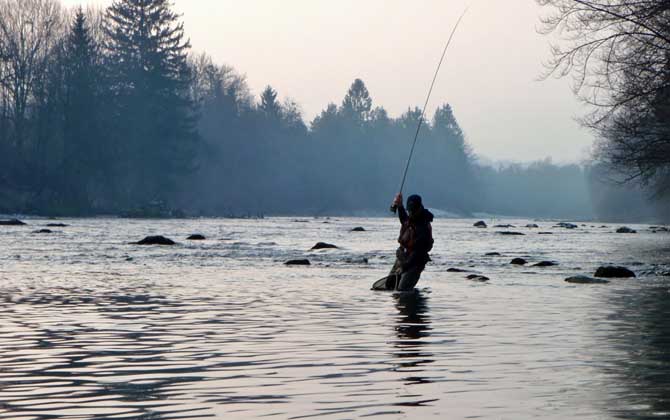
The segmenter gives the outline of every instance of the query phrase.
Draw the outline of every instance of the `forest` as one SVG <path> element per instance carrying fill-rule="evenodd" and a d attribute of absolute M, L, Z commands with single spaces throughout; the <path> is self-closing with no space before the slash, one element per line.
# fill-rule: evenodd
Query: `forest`
<path fill-rule="evenodd" d="M 0 0 L 0 212 L 64 216 L 125 215 L 218 216 L 384 214 L 396 190 L 422 111 L 412 104 L 401 116 L 390 116 L 383 106 L 375 103 L 363 80 L 357 79 L 343 89 L 341 102 L 328 104 L 313 120 L 306 122 L 299 103 L 270 86 L 255 95 L 240 72 L 192 49 L 180 18 L 168 0 L 116 0 L 106 9 L 66 9 L 56 0 Z M 656 220 L 669 214 L 666 196 L 641 185 L 623 185 L 609 179 L 605 164 L 597 161 L 563 165 L 546 160 L 528 163 L 483 164 L 469 145 L 452 107 L 444 102 L 424 123 L 405 191 L 421 193 L 428 206 L 447 215 L 469 216 L 477 214 L 627 221 Z"/>

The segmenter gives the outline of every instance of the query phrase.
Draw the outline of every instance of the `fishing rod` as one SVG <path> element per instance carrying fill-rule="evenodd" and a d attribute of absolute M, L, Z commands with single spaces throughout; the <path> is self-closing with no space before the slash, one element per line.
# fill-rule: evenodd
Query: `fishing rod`
<path fill-rule="evenodd" d="M 440 70 L 447 52 L 455 34 L 462 20 L 470 7 L 467 7 L 457 21 L 450 35 L 443 51 L 427 95 L 418 124 L 408 159 L 405 168 L 399 192 L 402 194 L 408 172 L 418 138 L 424 119 L 425 113 L 437 79 Z M 392 205 L 391 210 L 394 214 L 397 210 L 397 206 Z"/>

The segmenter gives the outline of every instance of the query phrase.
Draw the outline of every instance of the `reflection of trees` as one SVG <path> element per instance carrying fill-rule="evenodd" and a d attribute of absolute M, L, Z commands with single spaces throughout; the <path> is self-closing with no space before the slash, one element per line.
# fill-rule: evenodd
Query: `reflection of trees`
<path fill-rule="evenodd" d="M 615 296 L 613 304 L 617 311 L 614 321 L 615 328 L 612 335 L 608 338 L 608 344 L 624 351 L 626 356 L 615 361 L 615 368 L 620 381 L 617 385 L 616 403 L 611 405 L 617 416 L 631 419 L 668 418 L 670 411 L 670 291 L 667 287 L 655 287 Z"/>
<path fill-rule="evenodd" d="M 425 339 L 431 335 L 429 308 L 427 304 L 428 298 L 421 292 L 415 293 L 404 293 L 395 295 L 396 305 L 399 315 L 396 321 L 395 329 L 398 339 L 393 343 L 394 347 L 393 356 L 400 359 L 397 364 L 396 371 L 403 372 L 411 372 L 415 374 L 408 377 L 404 377 L 403 381 L 411 384 L 431 382 L 428 378 L 420 377 L 416 373 L 424 371 L 422 366 L 433 362 L 433 354 L 425 351 L 425 347 L 428 343 Z"/>

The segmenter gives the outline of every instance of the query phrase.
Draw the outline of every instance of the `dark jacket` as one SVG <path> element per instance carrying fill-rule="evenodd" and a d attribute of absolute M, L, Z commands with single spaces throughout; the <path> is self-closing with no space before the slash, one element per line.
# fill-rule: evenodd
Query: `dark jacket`
<path fill-rule="evenodd" d="M 426 209 L 423 209 L 411 219 L 403 206 L 398 207 L 399 218 L 402 225 L 398 241 L 400 243 L 404 256 L 402 263 L 403 272 L 410 268 L 418 267 L 422 268 L 430 259 L 428 254 L 432 248 L 433 244 L 432 231 L 431 223 L 434 218 L 433 214 Z"/>

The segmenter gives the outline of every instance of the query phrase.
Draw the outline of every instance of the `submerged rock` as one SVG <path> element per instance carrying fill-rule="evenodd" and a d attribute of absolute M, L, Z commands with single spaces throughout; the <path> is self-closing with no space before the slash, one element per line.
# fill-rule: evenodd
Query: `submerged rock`
<path fill-rule="evenodd" d="M 578 275 L 576 276 L 572 276 L 565 279 L 566 282 L 576 284 L 606 284 L 610 282 L 607 280 L 594 278 L 583 275 Z"/>
<path fill-rule="evenodd" d="M 352 229 L 351 228 L 351 232 L 365 232 L 366 230 L 362 227 L 356 227 Z"/>
<path fill-rule="evenodd" d="M 510 263 L 510 264 L 515 265 L 523 265 L 527 264 L 527 261 L 525 259 L 521 258 L 514 258 Z"/>
<path fill-rule="evenodd" d="M 501 231 L 496 233 L 507 236 L 525 236 L 525 234 L 520 232 L 508 231 Z"/>
<path fill-rule="evenodd" d="M 536 224 L 528 224 L 527 223 L 526 228 L 538 228 L 540 227 Z"/>
<path fill-rule="evenodd" d="M 539 235 L 553 235 L 553 232 L 538 232 Z"/>
<path fill-rule="evenodd" d="M 0 226 L 22 226 L 27 224 L 17 219 L 11 219 L 9 220 L 0 220 Z"/>
<path fill-rule="evenodd" d="M 368 258 L 366 257 L 351 257 L 345 259 L 345 262 L 351 264 L 368 264 L 369 262 Z"/>
<path fill-rule="evenodd" d="M 482 282 L 486 282 L 490 280 L 488 277 L 482 275 L 472 274 L 467 276 L 467 279 L 470 280 Z"/>
<path fill-rule="evenodd" d="M 327 243 L 323 242 L 318 242 L 318 243 L 314 245 L 311 249 L 311 250 L 328 249 L 337 249 L 338 247 L 332 244 Z"/>
<path fill-rule="evenodd" d="M 473 226 L 479 228 L 487 228 L 487 224 L 483 221 L 479 221 L 475 223 L 474 222 Z"/>
<path fill-rule="evenodd" d="M 53 231 L 49 229 L 42 229 L 35 231 L 32 233 L 39 234 L 48 234 L 53 233 Z"/>
<path fill-rule="evenodd" d="M 448 271 L 446 272 L 457 273 L 463 273 L 470 272 L 470 270 L 461 269 L 457 268 L 450 268 L 446 270 Z"/>
<path fill-rule="evenodd" d="M 635 273 L 625 267 L 619 266 L 602 266 L 597 269 L 595 273 L 595 277 L 610 278 L 632 278 L 636 277 Z"/>
<path fill-rule="evenodd" d="M 297 259 L 295 260 L 290 260 L 285 262 L 284 264 L 290 266 L 304 266 L 311 265 L 310 261 L 306 259 Z"/>
<path fill-rule="evenodd" d="M 625 227 L 621 227 L 615 231 L 617 232 L 615 233 L 637 233 L 637 231 L 628 227 L 624 226 Z"/>
<path fill-rule="evenodd" d="M 133 244 L 140 245 L 175 245 L 176 243 L 170 239 L 159 235 L 154 236 L 148 236 L 138 242 Z"/>
<path fill-rule="evenodd" d="M 502 255 L 498 252 L 488 252 L 490 253 L 486 253 L 485 256 L 500 256 Z"/>
<path fill-rule="evenodd" d="M 559 227 L 567 229 L 575 229 L 579 227 L 575 224 L 566 222 L 559 222 L 561 223 L 557 223 L 556 227 Z"/>
<path fill-rule="evenodd" d="M 192 234 L 186 239 L 189 240 L 206 240 L 206 238 L 204 235 L 200 234 Z"/>
<path fill-rule="evenodd" d="M 557 266 L 558 264 L 558 263 L 551 261 L 542 261 L 533 265 L 533 267 L 544 267 Z"/>
<path fill-rule="evenodd" d="M 516 226 L 509 224 L 498 224 L 500 225 L 495 225 L 492 227 L 497 228 L 513 228 Z"/>
<path fill-rule="evenodd" d="M 50 227 L 58 227 L 62 228 L 64 227 L 68 227 L 69 225 L 61 223 L 50 223 L 45 226 Z"/>

